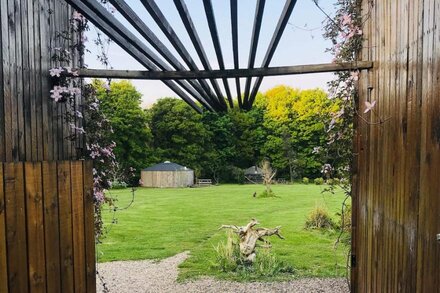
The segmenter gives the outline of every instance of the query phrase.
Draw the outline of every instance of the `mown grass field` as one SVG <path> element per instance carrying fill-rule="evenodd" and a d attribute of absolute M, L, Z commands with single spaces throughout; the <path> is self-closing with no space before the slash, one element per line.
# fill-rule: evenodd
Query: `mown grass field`
<path fill-rule="evenodd" d="M 228 279 L 227 273 L 220 273 L 215 267 L 215 246 L 226 239 L 226 231 L 217 229 L 223 224 L 246 225 L 251 218 L 256 218 L 265 227 L 282 226 L 282 234 L 287 239 L 283 240 L 273 237 L 269 238 L 273 245 L 272 252 L 295 269 L 295 277 L 309 276 L 328 277 L 343 276 L 345 272 L 345 255 L 348 248 L 341 246 L 335 250 L 333 246 L 338 234 L 334 231 L 305 230 L 304 225 L 307 215 L 317 206 L 325 207 L 336 219 L 336 213 L 340 211 L 343 196 L 342 192 L 332 195 L 320 193 L 325 186 L 295 184 L 272 186 L 278 198 L 252 198 L 253 193 L 263 191 L 264 187 L 260 185 L 226 185 L 198 188 L 174 189 L 153 189 L 141 188 L 137 189 L 133 204 L 127 209 L 118 211 L 114 214 L 107 209 L 103 211 L 104 222 L 108 232 L 98 248 L 99 262 L 119 260 L 162 259 L 184 251 L 190 251 L 191 257 L 180 266 L 180 279 L 205 275 L 214 275 Z M 121 209 L 130 202 L 132 197 L 129 189 L 111 191 L 112 196 L 119 198 L 117 204 Z"/>

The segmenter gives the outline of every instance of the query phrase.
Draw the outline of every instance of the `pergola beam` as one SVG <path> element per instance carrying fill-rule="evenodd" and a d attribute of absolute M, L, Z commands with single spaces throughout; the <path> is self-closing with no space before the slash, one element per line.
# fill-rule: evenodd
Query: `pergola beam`
<path fill-rule="evenodd" d="M 121 14 L 151 45 L 174 69 L 184 71 L 187 69 L 180 62 L 159 39 L 148 27 L 144 22 L 128 4 L 123 0 L 108 0 Z M 209 92 L 205 91 L 205 90 L 198 81 L 193 80 L 189 81 L 189 82 L 196 91 L 213 107 L 215 107 L 214 102 L 210 100 Z"/>
<path fill-rule="evenodd" d="M 211 71 L 212 69 L 205 51 L 203 47 L 202 43 L 196 29 L 184 0 L 174 0 L 174 3 L 177 9 L 182 21 L 189 36 L 193 44 L 203 66 L 205 70 Z M 214 78 L 209 78 L 217 95 L 220 101 L 223 105 L 225 110 L 228 108 L 224 99 L 218 83 Z"/>
<path fill-rule="evenodd" d="M 231 18 L 232 43 L 233 53 L 234 65 L 234 69 L 239 69 L 239 57 L 238 34 L 238 0 L 230 0 Z M 239 108 L 242 108 L 243 104 L 242 101 L 240 84 L 240 80 L 237 76 L 237 78 L 235 78 L 236 86 L 237 97 Z"/>
<path fill-rule="evenodd" d="M 157 80 L 202 79 L 218 78 L 229 77 L 233 78 L 256 77 L 270 76 L 293 75 L 320 73 L 348 71 L 372 69 L 375 63 L 368 61 L 359 61 L 357 62 L 333 63 L 289 66 L 247 69 L 232 69 L 222 70 L 200 71 L 144 71 L 122 70 L 87 69 L 79 69 L 79 76 L 86 78 L 103 78 L 126 79 Z"/>
<path fill-rule="evenodd" d="M 278 22 L 267 51 L 265 56 L 261 67 L 265 68 L 269 67 L 271 61 L 274 55 L 282 36 L 291 15 L 297 1 L 298 0 L 286 0 L 286 2 Z M 244 106 L 248 109 L 251 108 L 256 96 L 263 79 L 263 76 L 258 77 L 254 84 L 249 100 L 247 100 Z"/>
<path fill-rule="evenodd" d="M 186 47 L 180 39 L 167 19 L 155 2 L 156 1 L 150 0 L 141 0 L 141 2 L 164 34 L 170 42 L 186 64 L 190 70 L 194 71 L 198 71 L 199 69 L 197 65 L 191 55 L 186 48 Z M 218 98 L 212 91 L 208 83 L 204 80 L 198 80 L 201 84 L 204 89 L 215 103 L 217 104 L 217 107 L 223 107 Z"/>
<path fill-rule="evenodd" d="M 139 52 L 150 60 L 155 66 L 152 68 L 146 68 L 152 70 L 158 70 L 153 68 L 157 66 L 160 70 L 169 71 L 173 70 L 169 65 L 158 56 L 150 49 L 129 30 L 110 13 L 96 0 L 81 0 L 81 2 L 96 14 L 98 18 L 96 21 L 103 22 L 111 27 L 111 28 L 125 39 L 125 41 L 133 45 Z M 183 88 L 208 109 L 213 110 L 211 105 L 186 81 L 179 80 L 175 82 Z M 113 34 L 107 36 L 112 38 Z M 93 22 L 93 18 L 89 20 Z"/>
<path fill-rule="evenodd" d="M 136 60 L 148 69 L 150 70 L 157 71 L 158 67 L 156 66 L 145 56 L 136 48 L 126 40 L 123 36 L 113 29 L 110 25 L 105 22 L 92 10 L 80 0 L 66 0 L 69 4 L 86 17 L 95 25 L 102 31 L 107 35 Z M 198 112 L 200 113 L 202 112 L 201 108 L 178 87 L 173 81 L 167 80 L 163 80 L 164 84 L 165 84 L 171 89 L 189 105 Z"/>
<path fill-rule="evenodd" d="M 253 29 L 252 33 L 250 50 L 248 64 L 248 68 L 250 69 L 254 68 L 259 39 L 260 35 L 262 21 L 264 10 L 265 4 L 265 0 L 258 0 L 257 2 L 254 21 Z M 248 77 L 245 84 L 244 101 L 245 106 L 248 103 L 249 97 L 252 78 Z"/>
<path fill-rule="evenodd" d="M 210 32 L 212 41 L 213 43 L 220 70 L 224 70 L 225 66 L 222 51 L 219 37 L 215 18 L 214 11 L 211 0 L 203 0 L 203 2 Z M 222 78 L 226 93 L 229 103 L 230 108 L 233 108 L 233 101 L 229 86 L 228 81 L 226 77 Z"/>

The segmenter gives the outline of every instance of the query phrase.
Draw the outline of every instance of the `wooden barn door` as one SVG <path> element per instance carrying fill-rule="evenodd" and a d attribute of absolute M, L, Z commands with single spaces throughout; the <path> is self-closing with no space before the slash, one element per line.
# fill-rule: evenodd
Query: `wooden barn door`
<path fill-rule="evenodd" d="M 376 112 L 385 122 L 379 125 L 365 123 L 364 119 L 375 121 L 378 117 L 366 115 L 357 121 L 357 133 L 355 142 L 356 172 L 354 179 L 353 212 L 353 247 L 352 292 L 440 292 L 440 242 L 437 238 L 440 233 L 440 27 L 440 1 L 434 0 L 363 0 L 363 11 L 367 17 L 364 29 L 365 37 L 362 60 L 375 62 L 374 68 L 368 72 L 363 72 L 360 81 L 359 113 L 363 113 L 365 101 L 377 101 Z"/>

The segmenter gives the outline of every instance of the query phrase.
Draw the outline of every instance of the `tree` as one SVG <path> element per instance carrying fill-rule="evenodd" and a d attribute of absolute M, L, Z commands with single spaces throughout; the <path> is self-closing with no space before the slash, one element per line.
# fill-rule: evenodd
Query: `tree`
<path fill-rule="evenodd" d="M 269 134 L 262 148 L 263 155 L 270 159 L 274 167 L 278 169 L 280 175 L 288 175 L 291 179 L 304 176 L 311 177 L 315 177 L 320 176 L 320 169 L 324 162 L 319 154 L 314 153 L 314 147 L 324 145 L 326 139 L 325 126 L 327 121 L 331 120 L 330 113 L 337 111 L 338 107 L 336 103 L 329 99 L 324 91 L 318 89 L 301 91 L 285 86 L 278 86 L 268 91 L 265 95 L 260 97 L 256 104 L 257 107 L 264 109 L 264 125 Z"/>
<path fill-rule="evenodd" d="M 203 164 L 203 160 L 209 141 L 209 134 L 206 128 L 203 124 L 201 115 L 196 113 L 186 103 L 179 99 L 171 98 L 164 98 L 157 101 L 149 111 L 151 132 L 153 136 L 153 144 L 156 155 L 161 161 L 169 160 L 190 167 L 196 171 L 196 175 L 200 175 Z"/>
<path fill-rule="evenodd" d="M 120 166 L 121 172 L 126 175 L 131 170 L 136 169 L 135 176 L 130 183 L 134 184 L 139 180 L 139 171 L 152 162 L 152 137 L 148 123 L 148 117 L 145 112 L 141 107 L 141 95 L 129 81 L 112 82 L 109 89 L 106 88 L 104 82 L 99 80 L 93 80 L 93 86 L 95 87 L 102 111 L 109 120 L 113 130 L 111 138 L 116 144 L 114 151 Z"/>

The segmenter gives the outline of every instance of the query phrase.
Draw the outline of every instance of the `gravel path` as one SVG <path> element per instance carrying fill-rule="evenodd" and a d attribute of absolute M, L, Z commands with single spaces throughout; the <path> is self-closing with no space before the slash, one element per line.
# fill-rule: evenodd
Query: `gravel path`
<path fill-rule="evenodd" d="M 197 292 L 253 292 L 257 293 L 274 292 L 327 292 L 331 293 L 344 292 L 349 292 L 346 283 L 343 279 L 303 279 L 286 282 L 266 283 L 253 282 L 251 283 L 243 283 L 217 280 L 210 278 L 201 279 L 184 283 L 177 283 L 176 279 L 178 275 L 178 265 L 184 261 L 188 256 L 187 252 L 176 255 L 159 262 L 149 260 L 143 261 L 121 261 L 98 264 L 98 270 L 100 274 L 104 279 L 111 293 L 115 292 L 119 293 L 152 292 L 188 293 Z M 98 292 L 103 292 L 103 287 L 98 279 Z"/>

